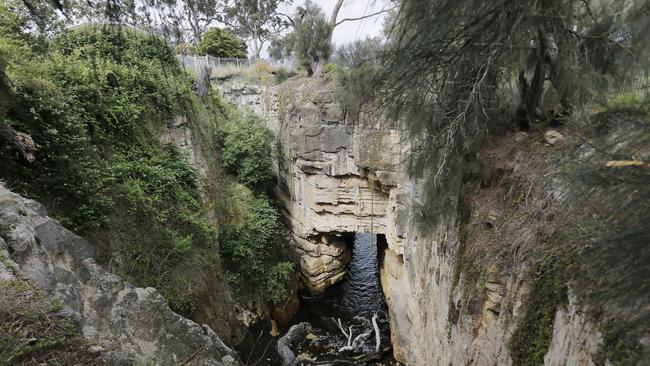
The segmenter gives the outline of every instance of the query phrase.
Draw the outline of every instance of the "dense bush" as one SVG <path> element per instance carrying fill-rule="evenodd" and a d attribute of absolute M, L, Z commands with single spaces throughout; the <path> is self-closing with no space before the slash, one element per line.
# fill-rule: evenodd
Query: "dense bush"
<path fill-rule="evenodd" d="M 251 281 L 256 287 L 261 288 L 264 298 L 276 304 L 286 298 L 289 284 L 293 270 L 292 264 L 288 262 L 281 262 L 274 265 L 271 264 L 272 250 L 276 242 L 280 226 L 278 213 L 271 205 L 267 197 L 262 194 L 248 201 L 244 210 L 247 214 L 242 221 L 228 226 L 223 230 L 221 238 L 221 249 L 224 257 L 230 259 L 235 270 L 238 281 Z"/>
<path fill-rule="evenodd" d="M 13 34 L 0 34 L 1 44 L 12 42 L 12 61 L 6 70 L 16 99 L 8 106 L 4 123 L 30 135 L 37 144 L 36 161 L 30 164 L 22 161 L 10 149 L 0 151 L 3 166 L 0 177 L 15 190 L 46 203 L 53 214 L 67 226 L 92 239 L 98 246 L 101 259 L 111 263 L 111 269 L 140 286 L 158 286 L 176 311 L 189 315 L 195 309 L 204 274 L 214 272 L 214 264 L 204 260 L 210 251 L 216 251 L 215 234 L 202 208 L 197 174 L 179 149 L 159 142 L 160 129 L 180 114 L 195 118 L 188 107 L 193 103 L 189 80 L 183 75 L 170 47 L 162 40 L 147 33 L 116 27 L 79 27 L 55 39 L 46 51 L 34 50 L 26 36 L 22 41 Z M 191 277 L 179 269 L 191 265 L 199 275 Z M 28 57 L 18 57 L 17 50 L 23 50 Z"/>
<path fill-rule="evenodd" d="M 207 54 L 215 57 L 226 58 L 234 58 L 243 59 L 247 58 L 247 47 L 245 41 L 228 31 L 223 29 L 215 28 L 211 28 L 206 32 L 197 49 L 198 53 L 203 55 Z"/>
<path fill-rule="evenodd" d="M 271 158 L 273 137 L 271 132 L 258 117 L 251 113 L 244 116 L 232 118 L 221 126 L 220 139 L 223 147 L 221 158 L 225 167 L 235 174 L 239 182 L 250 187 L 258 187 L 268 182 L 272 176 Z"/>

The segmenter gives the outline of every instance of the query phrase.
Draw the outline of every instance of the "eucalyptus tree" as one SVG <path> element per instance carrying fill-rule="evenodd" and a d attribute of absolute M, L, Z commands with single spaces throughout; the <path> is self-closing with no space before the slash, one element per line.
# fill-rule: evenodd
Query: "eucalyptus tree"
<path fill-rule="evenodd" d="M 226 0 L 184 0 L 180 2 L 181 8 L 182 18 L 189 27 L 191 31 L 193 43 L 198 46 L 199 43 L 210 26 L 217 22 L 222 22 L 226 5 Z"/>
<path fill-rule="evenodd" d="M 332 39 L 334 29 L 343 22 L 356 21 L 377 16 L 395 9 L 397 6 L 391 6 L 373 13 L 355 17 L 339 19 L 339 14 L 345 0 L 337 0 L 328 19 L 321 7 L 310 0 L 306 0 L 304 7 L 298 7 L 297 13 L 291 22 L 292 30 L 287 35 L 273 39 L 271 50 L 271 56 L 278 59 L 294 56 L 299 66 L 305 69 L 309 75 L 322 76 L 324 67 L 329 61 L 333 48 Z"/>
<path fill-rule="evenodd" d="M 298 13 L 293 20 L 293 30 L 283 37 L 274 39 L 269 50 L 272 58 L 279 59 L 286 59 L 290 57 L 294 57 L 298 66 L 306 71 L 309 76 L 313 75 L 320 60 L 329 58 L 332 51 L 331 40 L 328 36 L 329 28 L 329 24 L 322 9 L 316 4 L 309 0 L 307 0 L 304 7 L 298 7 Z"/>
<path fill-rule="evenodd" d="M 259 59 L 261 51 L 266 43 L 270 41 L 272 36 L 287 28 L 291 24 L 291 19 L 279 10 L 280 5 L 287 5 L 291 4 L 292 0 L 235 0 L 225 9 L 225 15 L 221 20 L 236 34 L 248 41 L 253 53 L 254 59 Z"/>
<path fill-rule="evenodd" d="M 332 48 L 332 40 L 334 29 L 339 25 L 345 22 L 361 20 L 374 17 L 384 13 L 389 12 L 397 8 L 397 5 L 390 6 L 373 13 L 360 16 L 340 19 L 338 17 L 341 8 L 345 0 L 337 0 L 329 19 L 328 26 L 324 35 L 325 38 L 324 43 L 330 48 Z M 323 69 L 329 60 L 329 54 L 323 53 L 319 59 L 315 71 L 317 75 L 322 75 Z M 395 1 L 390 1 L 394 3 Z"/>

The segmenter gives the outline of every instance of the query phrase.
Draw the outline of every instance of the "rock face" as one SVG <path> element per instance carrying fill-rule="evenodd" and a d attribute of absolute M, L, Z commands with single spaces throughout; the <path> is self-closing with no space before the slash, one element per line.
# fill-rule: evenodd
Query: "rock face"
<path fill-rule="evenodd" d="M 389 310 L 393 351 L 397 360 L 409 365 L 500 365 L 512 363 L 508 347 L 509 339 L 522 315 L 531 288 L 527 264 L 523 262 L 509 277 L 490 272 L 485 285 L 485 299 L 471 299 L 462 311 L 457 308 L 462 294 L 455 288 L 454 269 L 459 242 L 459 219 L 457 202 L 447 207 L 445 217 L 423 235 L 412 217 L 424 191 L 422 182 L 408 177 L 404 169 L 409 144 L 398 130 L 380 124 L 381 116 L 364 115 L 354 124 L 345 116 L 331 92 L 317 81 L 291 80 L 276 88 L 256 87 L 245 88 L 240 81 L 230 81 L 220 86 L 224 98 L 238 105 L 247 105 L 262 116 L 276 135 L 278 148 L 276 159 L 278 180 L 277 194 L 283 205 L 285 215 L 292 226 L 296 259 L 303 282 L 311 291 L 321 291 L 342 278 L 350 256 L 348 247 L 339 237 L 340 233 L 371 231 L 385 235 L 388 246 L 384 251 L 380 265 L 381 282 Z M 572 305 L 557 311 L 551 348 L 545 358 L 545 364 L 589 364 L 596 345 L 600 343 L 600 336 L 591 325 L 578 315 L 576 307 Z M 458 197 L 461 193 L 462 181 L 460 175 L 447 186 L 447 195 Z M 492 226 L 499 218 L 498 212 L 486 215 Z"/>
<path fill-rule="evenodd" d="M 599 333 L 589 321 L 581 313 L 574 296 L 569 296 L 569 302 L 566 308 L 561 308 L 557 310 L 554 321 L 553 328 L 553 333 L 549 350 L 544 359 L 545 365 L 558 366 L 566 365 L 587 366 L 595 365 L 592 359 L 592 355 L 596 353 L 602 339 Z"/>
<path fill-rule="evenodd" d="M 168 124 L 159 137 L 161 143 L 170 143 L 175 145 L 185 154 L 190 164 L 198 171 L 201 181 L 203 205 L 208 216 L 219 222 L 219 206 L 214 200 L 222 194 L 211 188 L 220 184 L 219 179 L 215 175 L 215 162 L 217 158 L 217 152 L 212 143 L 211 132 L 195 120 L 192 124 L 184 114 L 178 114 L 172 123 Z M 248 314 L 253 314 L 246 304 L 240 304 L 235 301 L 228 283 L 224 280 L 212 280 L 209 286 L 200 297 L 196 312 L 192 315 L 197 322 L 206 323 L 214 330 L 229 344 L 239 344 L 247 332 L 247 327 L 250 322 Z"/>
<path fill-rule="evenodd" d="M 96 342 L 111 353 L 115 363 L 134 363 L 174 364 L 185 362 L 202 365 L 232 365 L 237 356 L 219 338 L 209 327 L 200 325 L 171 311 L 162 297 L 155 288 L 137 288 L 107 271 L 95 262 L 91 246 L 82 238 L 65 229 L 55 220 L 47 216 L 44 208 L 38 203 L 15 194 L 0 185 L 0 255 L 8 260 L 0 262 L 0 281 L 10 281 L 12 272 L 43 292 L 49 297 L 59 299 L 64 305 L 63 311 L 69 314 L 80 326 L 83 336 Z"/>
<path fill-rule="evenodd" d="M 319 292 L 340 280 L 345 274 L 345 267 L 351 258 L 349 249 L 340 237 L 340 233 L 369 232 L 386 235 L 390 248 L 401 255 L 401 243 L 405 237 L 407 210 L 405 205 L 406 189 L 400 182 L 405 183 L 402 160 L 404 145 L 398 130 L 381 128 L 376 118 L 365 116 L 360 123 L 354 124 L 346 120 L 339 105 L 334 100 L 334 94 L 316 81 L 308 83 L 284 84 L 282 90 L 242 86 L 238 81 L 232 81 L 221 89 L 225 98 L 239 105 L 249 106 L 253 112 L 261 113 L 269 128 L 275 132 L 278 146 L 276 159 L 277 163 L 278 185 L 277 194 L 292 228 L 301 276 L 305 285 L 314 292 Z"/>

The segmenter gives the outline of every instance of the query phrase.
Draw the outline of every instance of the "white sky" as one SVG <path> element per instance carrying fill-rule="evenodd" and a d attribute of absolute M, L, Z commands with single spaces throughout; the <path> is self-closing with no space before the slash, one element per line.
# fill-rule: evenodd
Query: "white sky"
<path fill-rule="evenodd" d="M 358 39 L 375 36 L 381 34 L 385 14 L 381 14 L 377 16 L 357 21 L 350 21 L 342 23 L 334 29 L 333 36 L 333 44 L 338 45 L 352 42 Z M 345 0 L 339 12 L 338 17 L 339 21 L 346 18 L 354 18 L 373 13 L 392 6 L 388 0 Z M 337 0 L 313 0 L 313 2 L 318 4 L 324 11 L 328 20 L 330 16 Z M 296 7 L 304 5 L 305 0 L 296 0 L 292 6 L 285 13 L 294 16 Z M 262 57 L 269 57 L 265 49 L 262 53 Z"/>
<path fill-rule="evenodd" d="M 381 14 L 377 16 L 362 20 L 342 23 L 334 29 L 333 38 L 333 43 L 337 45 L 348 43 L 355 40 L 378 35 L 381 33 L 385 14 Z M 345 0 L 338 15 L 339 21 L 345 18 L 349 18 L 358 17 L 376 12 L 391 6 L 386 0 Z M 334 6 L 336 2 L 335 0 L 315 0 L 314 2 L 322 7 L 328 19 L 331 15 Z"/>

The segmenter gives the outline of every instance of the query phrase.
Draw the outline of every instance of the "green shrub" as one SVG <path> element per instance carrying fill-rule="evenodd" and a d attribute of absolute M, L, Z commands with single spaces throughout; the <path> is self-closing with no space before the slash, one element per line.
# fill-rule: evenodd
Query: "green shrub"
<path fill-rule="evenodd" d="M 240 272 L 248 276 L 254 276 L 263 272 L 265 268 L 273 240 L 277 234 L 279 229 L 279 218 L 277 212 L 270 204 L 265 195 L 260 195 L 247 203 L 247 216 L 243 222 L 233 225 L 227 226 L 222 233 L 222 250 L 225 255 L 232 260 L 234 264 L 238 266 Z"/>
<path fill-rule="evenodd" d="M 285 300 L 289 295 L 289 285 L 294 272 L 294 267 L 293 263 L 284 261 L 286 262 L 281 262 L 271 267 L 265 277 L 265 294 L 271 303 L 278 304 Z"/>
<path fill-rule="evenodd" d="M 278 303 L 286 298 L 293 270 L 292 264 L 288 262 L 282 262 L 272 265 L 274 255 L 273 251 L 276 247 L 280 225 L 278 213 L 271 205 L 267 197 L 262 194 L 248 201 L 245 208 L 246 217 L 241 222 L 226 226 L 221 234 L 221 251 L 224 258 L 228 259 L 235 270 L 236 278 L 241 282 L 249 282 L 261 292 L 264 298 L 274 303 Z"/>
<path fill-rule="evenodd" d="M 296 75 L 298 74 L 293 70 L 287 70 L 287 69 L 283 67 L 279 67 L 276 71 L 275 78 L 276 76 L 276 83 L 279 84 L 283 82 Z"/>
<path fill-rule="evenodd" d="M 197 49 L 198 53 L 203 55 L 207 54 L 215 57 L 224 58 L 233 58 L 244 59 L 248 57 L 246 42 L 229 31 L 223 29 L 215 28 L 211 28 L 206 32 Z"/>
<path fill-rule="evenodd" d="M 250 113 L 238 118 L 232 118 L 220 127 L 220 138 L 222 145 L 221 159 L 225 167 L 231 172 L 236 175 L 239 182 L 249 187 L 261 187 L 272 179 L 272 167 L 271 162 L 273 137 L 271 132 L 258 117 Z"/>

